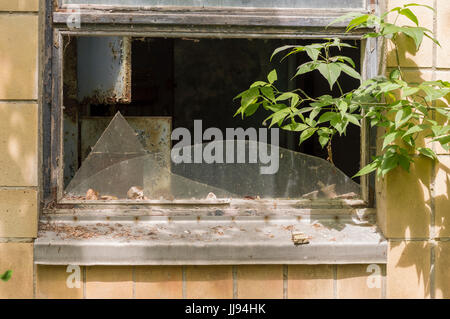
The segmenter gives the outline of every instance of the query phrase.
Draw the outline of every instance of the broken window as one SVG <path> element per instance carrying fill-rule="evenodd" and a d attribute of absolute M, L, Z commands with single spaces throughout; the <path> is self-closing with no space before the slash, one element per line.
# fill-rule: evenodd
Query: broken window
<path fill-rule="evenodd" d="M 361 190 L 358 179 L 350 179 L 360 168 L 360 129 L 354 126 L 345 137 L 336 137 L 332 143 L 333 164 L 328 160 L 329 154 L 313 139 L 298 146 L 299 135 L 292 132 L 269 130 L 263 123 L 268 114 L 261 109 L 252 117 L 244 120 L 234 115 L 239 103 L 232 99 L 256 79 L 264 80 L 269 71 L 276 67 L 279 76 L 278 85 L 282 91 L 299 87 L 314 97 L 328 92 L 328 85 L 318 74 L 312 73 L 300 79 L 290 80 L 304 57 L 292 56 L 282 63 L 275 59 L 269 63 L 269 58 L 274 49 L 285 44 L 306 45 L 314 40 L 169 38 L 91 37 L 65 37 L 64 46 L 64 112 L 63 116 L 64 196 L 69 199 L 94 200 L 170 200 L 184 199 L 217 200 L 232 198 L 321 199 L 347 199 L 360 198 Z M 350 90 L 359 85 L 357 81 L 349 77 L 343 81 L 343 90 Z M 344 53 L 356 61 L 360 61 L 360 50 L 345 49 Z M 351 41 L 352 45 L 360 46 L 360 41 Z"/>

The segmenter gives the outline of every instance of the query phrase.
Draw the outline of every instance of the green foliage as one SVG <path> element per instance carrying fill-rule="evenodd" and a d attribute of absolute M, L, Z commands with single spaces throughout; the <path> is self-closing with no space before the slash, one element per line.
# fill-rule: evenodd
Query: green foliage
<path fill-rule="evenodd" d="M 305 53 L 311 60 L 298 67 L 294 78 L 310 72 L 319 72 L 328 83 L 331 92 L 335 85 L 339 88 L 340 96 L 323 95 L 318 97 L 310 97 L 300 88 L 287 92 L 279 91 L 276 87 L 277 75 L 276 70 L 270 71 L 266 81 L 258 81 L 252 84 L 250 88 L 237 96 L 241 100 L 241 104 L 235 115 L 241 114 L 242 118 L 253 115 L 260 107 L 271 114 L 263 122 L 270 122 L 269 127 L 276 125 L 285 130 L 300 133 L 299 144 L 316 134 L 322 147 L 330 146 L 332 138 L 337 134 L 345 135 L 349 125 L 361 125 L 363 120 L 372 127 L 384 127 L 385 133 L 382 137 L 382 154 L 373 158 L 371 163 L 360 170 L 355 176 L 365 175 L 377 170 L 377 176 L 382 176 L 398 166 L 408 171 L 415 157 L 424 156 L 436 161 L 437 157 L 433 150 L 427 147 L 420 147 L 417 142 L 418 138 L 438 142 L 446 150 L 450 150 L 450 126 L 445 124 L 450 118 L 450 108 L 445 106 L 438 107 L 436 101 L 450 95 L 450 83 L 441 80 L 418 83 L 409 83 L 404 77 L 399 61 L 398 36 L 402 34 L 414 41 L 417 51 L 426 36 L 439 45 L 431 30 L 419 26 L 419 20 L 413 11 L 414 7 L 421 6 L 434 10 L 428 6 L 411 3 L 391 10 L 380 16 L 372 14 L 351 13 L 337 19 L 331 23 L 350 20 L 346 32 L 367 27 L 372 30 L 362 38 L 383 38 L 393 44 L 398 66 L 387 77 L 381 76 L 363 81 L 361 76 L 355 69 L 355 63 L 347 56 L 329 54 L 331 48 L 337 48 L 340 52 L 343 47 L 354 47 L 337 39 L 326 38 L 322 42 L 304 46 L 290 45 L 277 48 L 273 53 L 271 59 L 277 54 L 284 53 L 282 60 L 291 55 Z M 360 81 L 360 87 L 349 92 L 342 92 L 339 80 L 343 73 Z M 395 23 L 401 15 L 413 22 L 415 26 L 400 26 Z M 387 15 L 397 15 L 393 23 L 387 22 Z M 435 120 L 437 113 L 441 120 Z"/>
<path fill-rule="evenodd" d="M 11 270 L 7 270 L 4 274 L 0 275 L 0 278 L 1 280 L 6 282 L 7 281 L 12 277 L 12 272 Z"/>

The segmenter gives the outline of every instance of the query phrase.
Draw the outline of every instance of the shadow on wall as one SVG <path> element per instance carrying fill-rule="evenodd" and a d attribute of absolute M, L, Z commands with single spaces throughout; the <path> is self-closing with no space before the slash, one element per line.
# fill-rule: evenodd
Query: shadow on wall
<path fill-rule="evenodd" d="M 37 163 L 37 138 L 38 134 L 37 113 L 37 105 L 32 103 L 0 102 L 0 186 L 37 186 L 38 182 Z M 0 192 L 0 211 L 2 222 L 0 226 L 0 237 L 7 237 L 22 236 L 31 227 L 21 224 L 28 221 L 30 209 L 30 190 L 10 190 L 6 189 Z M 14 90 L 15 86 L 20 85 L 14 75 L 15 64 L 0 52 L 2 69 L 0 73 L 0 98 L 10 97 L 5 93 Z M 14 285 L 14 275 L 10 282 Z"/>
<path fill-rule="evenodd" d="M 38 156 L 37 144 L 38 126 L 37 104 L 33 102 L 0 102 L 0 187 L 38 186 L 37 162 Z M 0 213 L 2 222 L 0 224 L 0 237 L 7 237 L 22 236 L 30 227 L 21 223 L 28 222 L 30 207 L 30 190 L 23 190 L 5 189 L 0 192 Z M 0 99 L 18 99 L 16 87 L 22 85 L 19 77 L 15 75 L 14 70 L 18 68 L 16 60 L 11 58 L 11 54 L 5 54 L 4 47 L 0 45 L 0 59 L 1 63 L 0 74 Z M 13 277 L 10 282 L 15 282 Z"/>
<path fill-rule="evenodd" d="M 38 133 L 37 122 L 37 105 L 33 103 L 4 103 L 0 102 L 0 118 L 1 122 L 0 131 L 0 162 L 1 166 L 0 175 L 0 186 L 37 186 L 37 181 L 36 163 L 37 161 L 37 137 Z"/>
<path fill-rule="evenodd" d="M 450 200 L 450 168 L 446 164 L 437 162 L 433 164 L 432 160 L 422 157 L 416 157 L 416 162 L 410 167 L 410 173 L 398 168 L 390 172 L 386 177 L 386 188 L 383 197 L 387 198 L 387 209 L 386 213 L 387 229 L 386 237 L 399 239 L 408 238 L 417 239 L 413 241 L 390 241 L 390 262 L 396 263 L 387 269 L 387 277 L 393 285 L 389 288 L 393 297 L 403 297 L 422 298 L 431 296 L 431 283 L 430 279 L 431 265 L 431 245 L 428 240 L 433 236 L 430 232 L 432 218 L 436 217 L 435 222 L 437 226 L 441 225 L 434 237 L 448 236 L 449 230 L 444 226 L 450 223 L 449 217 L 444 214 L 436 214 L 436 207 L 435 203 L 439 201 L 444 202 Z M 405 76 L 409 82 L 432 81 L 431 71 L 421 71 L 412 59 L 400 56 L 401 65 L 408 65 L 408 70 L 404 71 Z M 449 277 L 448 280 L 434 280 L 436 297 L 450 298 Z M 436 196 L 432 198 L 431 186 L 437 171 L 445 179 L 445 183 L 437 183 L 435 192 Z M 424 147 L 431 147 L 431 138 L 424 138 L 425 133 L 416 139 L 416 145 Z M 407 38 L 403 47 L 410 56 L 414 56 L 414 45 L 412 40 Z M 387 53 L 388 61 L 395 61 L 395 54 L 392 50 Z M 436 262 L 440 263 L 437 258 L 441 255 L 441 246 L 436 246 Z M 440 270 L 439 265 L 434 270 L 443 274 L 444 270 Z M 390 275 L 390 270 L 396 273 Z M 418 70 L 410 70 L 415 67 Z"/>
<path fill-rule="evenodd" d="M 0 186 L 37 186 L 37 138 L 38 134 L 37 119 L 37 107 L 36 103 L 1 102 L 1 100 L 24 100 L 36 98 L 36 84 L 37 72 L 34 68 L 37 57 L 33 55 L 33 48 L 37 47 L 37 41 L 34 35 L 36 31 L 34 21 L 28 16 L 16 16 L 10 19 L 7 15 L 0 20 L 1 27 L 6 27 L 5 33 L 0 36 L 0 59 L 1 63 L 0 74 Z M 13 20 L 13 25 L 23 25 L 27 27 L 19 29 L 9 26 Z"/>

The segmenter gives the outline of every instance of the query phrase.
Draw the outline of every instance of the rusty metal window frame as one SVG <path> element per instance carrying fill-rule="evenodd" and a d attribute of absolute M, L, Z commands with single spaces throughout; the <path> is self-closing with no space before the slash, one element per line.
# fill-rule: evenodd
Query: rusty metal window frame
<path fill-rule="evenodd" d="M 346 34 L 342 25 L 327 29 L 323 27 L 343 12 L 332 10 L 324 10 L 315 16 L 308 11 L 297 12 L 290 10 L 290 14 L 282 18 L 267 15 L 267 10 L 254 10 L 251 15 L 241 10 L 228 10 L 226 15 L 220 10 L 213 13 L 209 10 L 195 10 L 183 13 L 177 9 L 157 12 L 113 10 L 109 12 L 87 9 L 81 10 L 81 29 L 71 30 L 66 24 L 67 19 L 72 13 L 58 7 L 54 8 L 52 0 L 46 0 L 45 25 L 45 42 L 42 99 L 44 133 L 43 138 L 43 155 L 44 171 L 42 181 L 44 210 L 49 212 L 60 211 L 64 212 L 76 210 L 91 209 L 100 207 L 106 211 L 122 211 L 131 209 L 162 207 L 176 210 L 186 204 L 191 209 L 210 209 L 227 206 L 232 210 L 237 208 L 257 206 L 244 200 L 233 200 L 232 204 L 228 202 L 206 203 L 199 201 L 173 201 L 166 203 L 159 201 L 128 202 L 122 201 L 112 201 L 97 203 L 78 201 L 63 201 L 63 138 L 62 134 L 63 94 L 62 74 L 63 70 L 63 37 L 68 36 L 107 36 L 164 37 L 235 38 L 318 38 L 336 36 L 345 39 L 361 40 L 362 73 L 365 79 L 377 75 L 379 56 L 378 43 L 372 39 L 362 40 L 360 32 Z M 362 200 L 275 200 L 268 200 L 263 203 L 265 208 L 275 206 L 274 210 L 289 210 L 290 208 L 333 209 L 373 207 L 375 193 L 369 189 L 369 177 L 361 178 Z M 363 124 L 361 131 L 361 166 L 366 164 L 375 151 L 374 142 L 375 132 Z M 374 10 L 378 8 L 377 1 L 370 0 L 370 8 Z M 224 24 L 225 19 L 230 23 Z"/>

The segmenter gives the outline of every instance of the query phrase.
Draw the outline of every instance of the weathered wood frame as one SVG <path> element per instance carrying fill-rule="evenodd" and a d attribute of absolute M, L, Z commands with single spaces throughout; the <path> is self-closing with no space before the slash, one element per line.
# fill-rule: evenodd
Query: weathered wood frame
<path fill-rule="evenodd" d="M 43 62 L 42 117 L 43 128 L 43 174 L 42 179 L 43 203 L 46 208 L 76 209 L 89 208 L 86 202 L 62 202 L 63 192 L 63 136 L 62 132 L 63 88 L 62 80 L 63 68 L 63 37 L 68 36 L 100 36 L 104 35 L 146 37 L 181 37 L 234 38 L 319 38 L 335 36 L 345 39 L 361 39 L 362 32 L 345 33 L 344 23 L 331 28 L 325 28 L 329 23 L 344 12 L 321 10 L 247 10 L 237 9 L 192 10 L 176 8 L 162 11 L 158 9 L 146 11 L 117 9 L 112 12 L 85 8 L 81 12 L 81 29 L 71 30 L 66 24 L 67 19 L 74 13 L 68 9 L 54 8 L 52 0 L 46 0 L 44 17 L 45 23 Z M 364 78 L 369 78 L 378 74 L 379 49 L 376 40 L 362 40 L 362 73 Z M 339 208 L 346 206 L 350 207 L 373 206 L 373 192 L 369 191 L 369 178 L 365 175 L 361 180 L 363 201 L 332 200 L 318 203 L 319 207 Z M 361 166 L 366 165 L 373 154 L 374 132 L 364 123 L 361 132 Z M 166 203 L 150 201 L 139 205 L 129 204 L 138 207 L 145 207 L 151 205 L 162 205 Z M 284 201 L 289 207 L 289 202 L 303 207 L 308 205 L 308 201 Z M 370 10 L 376 10 L 378 1 L 370 0 Z M 184 202 L 174 205 L 198 205 L 198 202 Z M 110 202 L 96 204 L 107 207 L 115 204 Z M 117 208 L 124 206 L 123 202 L 117 201 Z"/>

